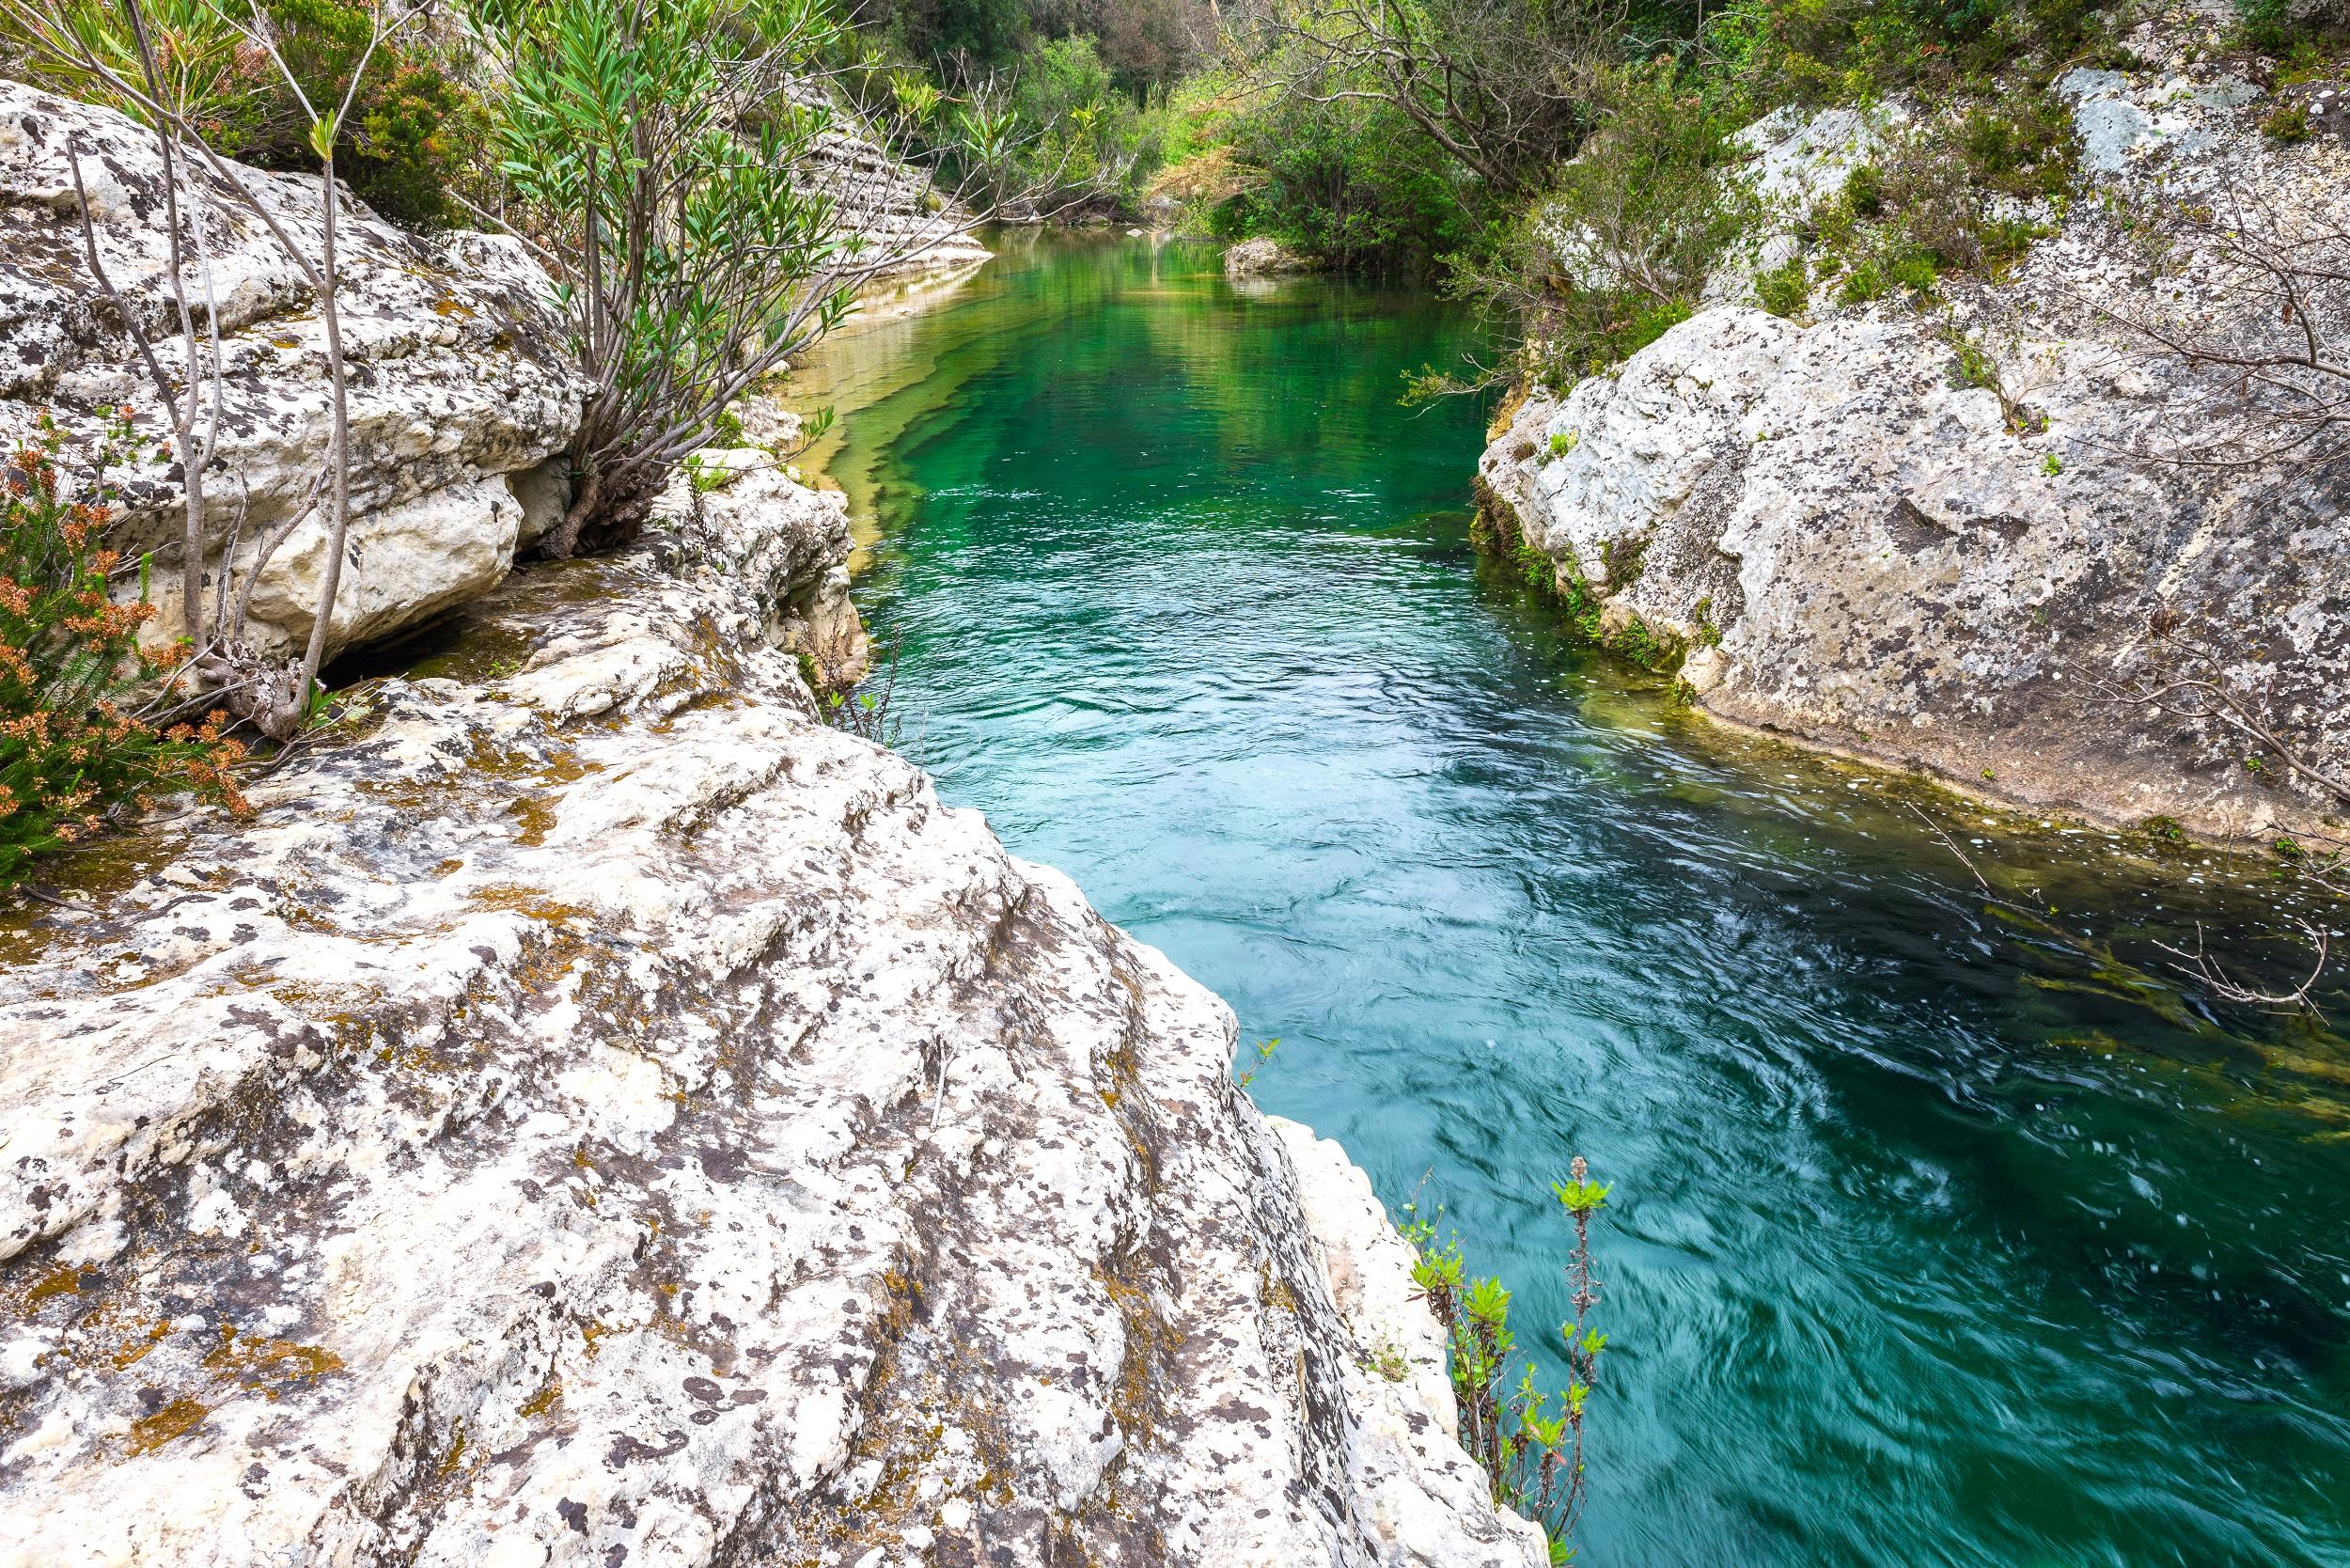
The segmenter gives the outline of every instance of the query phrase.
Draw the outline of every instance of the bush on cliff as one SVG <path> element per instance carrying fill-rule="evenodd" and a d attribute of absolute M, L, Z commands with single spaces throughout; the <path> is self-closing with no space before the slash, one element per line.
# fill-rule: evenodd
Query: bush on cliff
<path fill-rule="evenodd" d="M 906 212 L 905 165 L 918 119 L 932 167 L 958 151 L 964 167 L 995 172 L 1008 166 L 1014 142 L 1001 101 L 955 104 L 910 87 L 899 111 L 879 106 L 850 128 L 807 79 L 816 63 L 841 47 L 845 29 L 826 0 L 652 0 L 619 8 L 600 0 L 478 0 L 483 34 L 506 75 L 492 138 L 514 218 L 554 269 L 589 393 L 570 453 L 572 494 L 566 515 L 539 544 L 550 557 L 622 544 L 634 536 L 682 460 L 712 440 L 728 406 L 844 318 L 864 284 L 973 225 L 974 184 L 932 196 L 927 216 Z M 844 129 L 879 143 L 879 157 L 840 156 Z"/>
<path fill-rule="evenodd" d="M 1508 210 L 1482 228 L 1475 243 L 1447 257 L 1449 291 L 1521 330 L 1515 361 L 1496 367 L 1496 380 L 1524 376 L 1559 388 L 1634 353 L 1694 312 L 1708 272 L 1749 223 L 1754 204 L 1744 183 L 1731 176 L 1733 122 L 1704 93 L 1683 82 L 1668 61 L 1613 71 L 1592 94 L 1606 128 L 1587 142 L 1580 157 L 1559 168 L 1550 190 L 1522 210 Z M 1420 393 L 1461 389 L 1458 379 L 1430 376 L 1417 385 Z"/>
<path fill-rule="evenodd" d="M 425 227 L 451 222 L 460 213 L 448 192 L 466 180 L 478 163 L 485 123 L 479 102 L 415 28 L 402 31 L 367 56 L 374 24 L 371 7 L 350 0 L 269 0 L 258 9 L 294 79 L 313 104 L 338 104 L 366 60 L 337 162 L 338 172 L 374 210 L 394 221 Z M 242 6 L 224 10 L 223 0 L 142 0 L 139 8 L 165 84 L 165 102 L 185 106 L 215 151 L 274 169 L 314 170 L 318 160 L 309 139 L 310 118 L 277 66 L 247 44 L 243 29 L 254 24 Z M 114 0 L 75 0 L 61 18 L 90 55 L 131 82 L 141 79 L 142 63 L 123 8 Z M 0 11 L 0 22 L 35 83 L 144 118 L 139 105 L 111 91 L 103 79 L 42 48 Z"/>
<path fill-rule="evenodd" d="M 42 854 L 84 841 L 144 811 L 160 795 L 186 791 L 243 809 L 230 772 L 244 748 L 219 734 L 224 716 L 216 712 L 196 723 L 164 724 L 139 708 L 165 671 L 138 644 L 138 628 L 154 614 L 149 604 L 114 604 L 107 585 L 123 562 L 102 541 L 110 512 L 102 457 L 85 487 L 88 499 L 67 500 L 54 462 L 61 442 L 53 429 L 42 443 L 13 453 L 0 472 L 0 887 L 21 883 Z M 117 424 L 114 441 L 128 440 L 128 421 Z"/>

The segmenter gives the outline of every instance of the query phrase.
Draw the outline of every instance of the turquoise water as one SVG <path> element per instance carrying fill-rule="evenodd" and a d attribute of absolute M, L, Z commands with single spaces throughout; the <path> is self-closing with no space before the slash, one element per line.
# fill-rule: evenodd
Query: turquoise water
<path fill-rule="evenodd" d="M 870 532 L 861 597 L 901 658 L 893 711 L 949 801 L 983 808 L 1014 851 L 1068 870 L 1105 912 L 1230 999 L 1248 1041 L 1281 1038 L 1255 1097 L 1342 1140 L 1390 1205 L 1441 1206 L 1477 1266 L 1506 1278 L 1528 1333 L 1566 1312 L 1557 1264 L 1568 1233 L 1546 1185 L 1580 1152 L 1619 1195 L 1597 1236 L 1613 1347 L 1592 1408 L 1593 1493 L 1579 1560 L 1590 1564 L 2345 1564 L 2350 1540 L 2350 1045 L 2322 1027 L 2208 1011 L 2161 980 L 2150 938 L 2179 935 L 2193 913 L 2242 931 L 2280 896 L 2261 858 L 2170 851 L 1960 803 L 1691 720 L 1653 682 L 1589 658 L 1468 547 L 1465 503 L 1483 414 L 1463 403 L 1416 415 L 1395 405 L 1401 371 L 1475 346 L 1459 321 L 1413 297 L 1307 280 L 1235 294 L 1208 249 L 1043 239 L 1013 248 L 943 307 L 831 343 L 806 373 L 843 417 L 820 457 Z M 1909 797 L 1948 823 L 2003 891 L 2059 911 L 2038 927 L 1991 916 L 1971 877 L 1897 803 Z"/>

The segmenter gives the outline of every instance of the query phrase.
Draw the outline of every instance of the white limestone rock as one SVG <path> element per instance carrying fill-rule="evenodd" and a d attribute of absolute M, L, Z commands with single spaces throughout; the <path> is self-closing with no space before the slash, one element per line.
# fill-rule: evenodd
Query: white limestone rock
<path fill-rule="evenodd" d="M 1475 1513 L 1490 1482 L 1458 1446 L 1458 1417 L 1448 1376 L 1445 1334 L 1411 1284 L 1413 1255 L 1372 1192 L 1368 1178 L 1336 1141 L 1318 1138 L 1308 1127 L 1280 1118 L 1265 1118 L 1290 1165 L 1321 1278 L 1355 1345 L 1347 1372 L 1349 1398 L 1362 1417 L 1352 1454 L 1358 1493 L 1367 1499 L 1381 1564 L 1398 1568 L 1447 1568 L 1456 1534 L 1450 1520 L 1460 1513 Z M 1469 1561 L 1546 1561 L 1546 1540 L 1534 1523 L 1508 1513 L 1500 1516 L 1512 1538 L 1498 1554 L 1474 1556 Z"/>
<path fill-rule="evenodd" d="M 1315 263 L 1270 239 L 1260 238 L 1242 241 L 1228 247 L 1224 253 L 1224 269 L 1228 277 L 1235 280 L 1266 277 L 1310 271 Z"/>
<path fill-rule="evenodd" d="M 1484 508 L 1503 537 L 1524 539 L 1599 604 L 1604 630 L 1639 624 L 1690 655 L 1679 671 L 1703 709 L 1724 718 L 1938 775 L 1982 792 L 2116 822 L 2167 815 L 2209 834 L 2339 833 L 2341 802 L 2278 765 L 2248 770 L 2246 738 L 2220 722 L 2160 722 L 2097 691 L 2095 682 L 2161 668 L 2166 631 L 2218 647 L 2232 689 L 2253 695 L 2314 763 L 2350 770 L 2350 475 L 2272 468 L 2232 473 L 2142 460 L 2198 432 L 2201 390 L 2184 368 L 2116 328 L 2114 316 L 2172 315 L 2226 330 L 2241 306 L 2208 261 L 2167 267 L 2155 279 L 2124 262 L 2093 191 L 2005 283 L 1946 280 L 1944 304 L 1920 311 L 1892 302 L 1841 311 L 1816 299 L 1810 325 L 1728 302 L 1700 311 L 1606 375 L 1519 407 L 1480 463 Z M 2350 147 L 2327 137 L 2291 147 L 2259 133 L 2265 104 L 2242 79 L 2166 71 L 2140 77 L 2079 71 L 2063 77 L 2094 180 L 2116 201 L 2216 202 L 2226 184 L 2249 185 L 2282 222 L 2350 223 Z M 1785 183 L 1854 144 L 1856 127 L 1841 121 L 1807 136 L 1773 125 L 1768 147 L 1824 149 L 1764 160 Z"/>
<path fill-rule="evenodd" d="M 340 228 L 342 326 L 352 374 L 353 522 L 329 648 L 378 638 L 489 588 L 509 566 L 528 515 L 544 528 L 546 463 L 571 438 L 582 396 L 547 277 L 513 240 L 469 232 L 420 238 L 393 227 L 347 196 Z M 24 441 L 44 409 L 79 443 L 94 437 L 104 407 L 133 405 L 138 430 L 160 441 L 168 426 L 132 340 L 93 275 L 83 241 L 72 170 L 76 157 L 103 267 L 168 372 L 183 377 L 185 361 L 171 287 L 160 165 L 150 135 L 117 113 L 0 81 L 0 434 Z M 208 550 L 218 553 L 235 533 L 239 560 L 252 560 L 261 537 L 312 497 L 331 431 L 322 320 L 310 286 L 264 225 L 218 175 L 196 168 L 183 206 L 189 296 L 202 313 L 207 268 L 224 335 L 223 430 L 208 486 Z M 183 504 L 178 456 L 154 453 L 125 475 L 128 508 L 116 534 L 126 549 L 158 551 L 157 583 L 174 597 L 155 624 L 163 635 L 176 628 L 176 578 Z M 305 523 L 271 563 L 258 596 L 253 642 L 265 651 L 307 638 L 326 542 L 321 522 Z M 319 255 L 321 221 L 317 180 L 237 167 L 236 178 L 300 246 Z"/>
<path fill-rule="evenodd" d="M 1272 1132 L 1229 1078 L 1234 1020 L 1216 998 L 1095 915 L 1066 877 L 1008 856 L 977 813 L 948 808 L 904 760 L 814 723 L 793 658 L 764 641 L 799 584 L 839 564 L 837 508 L 804 492 L 725 517 L 687 509 L 620 557 L 533 567 L 460 613 L 461 636 L 426 669 L 378 688 L 357 732 L 268 776 L 248 823 L 182 823 L 122 850 L 80 895 L 0 924 L 0 1566 L 220 1568 L 1089 1563 L 1214 1568 L 1534 1568 L 1544 1557 L 1525 1523 L 1498 1515 L 1432 1403 L 1429 1325 L 1403 1296 L 1402 1250 L 1334 1147 Z M 1404 1384 L 1365 1369 L 1388 1341 L 1415 1358 Z"/>

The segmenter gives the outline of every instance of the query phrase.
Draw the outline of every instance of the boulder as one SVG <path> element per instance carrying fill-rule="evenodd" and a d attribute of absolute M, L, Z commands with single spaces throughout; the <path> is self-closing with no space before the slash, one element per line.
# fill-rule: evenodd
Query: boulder
<path fill-rule="evenodd" d="M 2288 146 L 2258 131 L 2269 102 L 2240 77 L 2073 71 L 2058 86 L 2075 107 L 2087 165 L 2099 185 L 2011 279 L 1981 286 L 1951 279 L 1929 309 L 1892 300 L 1791 322 L 1731 302 L 1699 311 L 1606 375 L 1527 400 L 1485 451 L 1480 476 L 1489 527 L 1548 557 L 1559 586 L 1594 603 L 1601 630 L 1673 662 L 1700 708 L 1725 719 L 1937 775 L 1978 791 L 2122 823 L 2166 816 L 2210 834 L 2341 833 L 2343 801 L 2224 716 L 2161 715 L 2121 694 L 2178 674 L 2211 674 L 2314 767 L 2350 777 L 2350 473 L 2344 465 L 2213 467 L 2175 460 L 2209 432 L 2214 384 L 2120 322 L 2184 319 L 2203 332 L 2268 330 L 2257 292 L 2215 258 L 2176 259 L 2149 275 L 2106 214 L 2138 202 L 2226 204 L 2230 191 L 2256 190 L 2262 221 L 2313 229 L 2350 224 L 2350 148 L 2328 137 Z M 1855 130 L 1841 120 L 1802 133 L 1773 125 L 1771 148 L 1849 148 Z M 1830 164 L 1773 154 L 1781 172 Z"/>
<path fill-rule="evenodd" d="M 571 439 L 583 396 L 547 276 L 514 240 L 472 232 L 418 237 L 384 223 L 345 194 L 339 228 L 341 322 L 351 373 L 352 521 L 329 648 L 377 639 L 490 588 L 509 569 L 519 541 L 562 506 L 567 480 L 546 466 Z M 106 409 L 131 405 L 139 432 L 161 443 L 169 426 L 130 333 L 91 271 L 72 171 L 77 159 L 100 262 L 168 374 L 183 381 L 187 363 L 171 281 L 162 169 L 153 137 L 122 115 L 0 81 L 0 433 L 22 443 L 46 410 L 83 450 L 96 444 Z M 307 638 L 327 549 L 323 514 L 310 507 L 332 431 L 323 328 L 313 289 L 260 216 L 262 212 L 310 256 L 321 255 L 321 212 L 318 179 L 232 165 L 229 179 L 190 162 L 182 194 L 184 287 L 200 322 L 216 314 L 222 334 L 221 431 L 208 483 L 207 541 L 215 576 L 222 552 L 249 566 L 271 529 L 309 509 L 273 557 L 257 589 L 251 641 L 266 651 Z M 127 549 L 155 551 L 159 636 L 175 631 L 184 506 L 180 455 L 155 447 L 121 474 L 128 510 L 115 536 Z"/>
<path fill-rule="evenodd" d="M 1529 1568 L 1547 1560 L 1537 1530 L 1505 1514 L 1451 1436 L 1436 1327 L 1408 1293 L 1408 1254 L 1338 1147 L 1263 1120 L 1230 1078 L 1232 1014 L 1162 956 L 1103 921 L 1065 877 L 1009 856 L 976 812 L 948 808 L 905 760 L 815 722 L 795 659 L 766 640 L 807 584 L 841 563 L 838 506 L 771 473 L 701 494 L 620 556 L 529 568 L 459 613 L 434 658 L 374 690 L 337 745 L 308 749 L 257 784 L 248 823 L 180 822 L 84 868 L 83 884 L 0 926 L 0 1565 L 666 1568 L 779 1562 Z"/>
<path fill-rule="evenodd" d="M 1261 238 L 1244 241 L 1228 247 L 1224 254 L 1224 267 L 1227 276 L 1235 279 L 1276 275 L 1310 271 L 1315 265 L 1310 259 L 1288 249 L 1274 240 Z"/>

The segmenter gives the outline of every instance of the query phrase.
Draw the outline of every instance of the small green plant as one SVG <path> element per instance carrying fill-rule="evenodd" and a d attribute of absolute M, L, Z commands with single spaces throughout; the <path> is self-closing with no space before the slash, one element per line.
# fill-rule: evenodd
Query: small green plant
<path fill-rule="evenodd" d="M 1238 1086 L 1245 1090 L 1250 1088 L 1258 1075 L 1271 1061 L 1281 1042 L 1280 1037 L 1272 1037 L 1254 1047 L 1254 1061 L 1237 1076 Z"/>
<path fill-rule="evenodd" d="M 1890 290 L 1891 283 L 1884 270 L 1874 259 L 1863 259 L 1855 264 L 1846 274 L 1839 290 L 1839 298 L 1843 304 L 1856 306 L 1870 304 L 1882 297 Z"/>
<path fill-rule="evenodd" d="M 2280 142 L 2291 144 L 2308 140 L 2311 133 L 2309 106 L 2305 102 L 2281 104 L 2264 118 L 2261 129 L 2268 136 Z"/>
<path fill-rule="evenodd" d="M 1801 315 L 1809 306 L 1810 291 L 1810 276 L 1804 258 L 1796 255 L 1778 266 L 1761 273 L 1755 279 L 1756 297 L 1762 308 L 1776 316 L 1792 319 Z"/>
<path fill-rule="evenodd" d="M 1485 1469 L 1496 1503 L 1515 1509 L 1544 1527 L 1554 1564 L 1572 1560 L 1574 1533 L 1587 1497 L 1585 1418 L 1588 1399 L 1597 1387 L 1597 1364 L 1609 1341 L 1591 1322 L 1600 1298 L 1590 1247 L 1590 1221 L 1605 1207 L 1612 1187 L 1590 1180 L 1587 1161 L 1576 1155 L 1567 1179 L 1551 1189 L 1574 1226 L 1574 1241 L 1564 1266 L 1574 1316 L 1559 1328 L 1570 1381 L 1556 1402 L 1539 1387 L 1535 1366 L 1519 1349 L 1510 1320 L 1512 1294 L 1496 1278 L 1469 1277 L 1456 1234 L 1443 1235 L 1409 1203 L 1402 1233 L 1417 1251 L 1413 1282 L 1447 1334 L 1448 1371 L 1458 1410 L 1463 1448 Z"/>
<path fill-rule="evenodd" d="M 1892 284 L 1923 294 L 1932 294 L 1940 281 L 1937 270 L 1932 258 L 1919 252 L 1910 252 L 1894 259 L 1888 266 L 1886 275 Z"/>
<path fill-rule="evenodd" d="M 1549 438 L 1549 453 L 1552 459 L 1561 458 L 1574 451 L 1579 444 L 1579 431 L 1554 431 Z"/>
<path fill-rule="evenodd" d="M 1692 619 L 1699 629 L 1697 641 L 1705 646 L 1719 646 L 1722 640 L 1722 633 L 1714 620 L 1715 602 L 1711 593 L 1698 599 L 1692 609 Z"/>
<path fill-rule="evenodd" d="M 245 749 L 221 733 L 227 715 L 215 712 L 194 723 L 164 723 L 139 709 L 164 675 L 164 662 L 139 645 L 138 629 L 155 614 L 150 603 L 115 604 L 109 583 L 121 558 L 102 543 L 115 493 L 105 464 L 132 441 L 127 411 L 118 415 L 81 501 L 61 496 L 56 463 L 63 438 L 44 417 L 39 442 L 16 452 L 0 473 L 0 887 L 16 885 L 44 853 L 81 843 L 146 811 L 161 794 L 187 790 L 241 812 L 246 808 L 230 772 Z M 149 565 L 143 557 L 136 569 L 144 588 Z"/>
<path fill-rule="evenodd" d="M 2042 471 L 2045 476 L 2054 477 L 2060 475 L 2063 471 L 2063 464 L 2057 454 L 2051 452 L 2043 457 Z"/>

